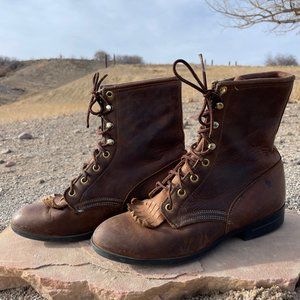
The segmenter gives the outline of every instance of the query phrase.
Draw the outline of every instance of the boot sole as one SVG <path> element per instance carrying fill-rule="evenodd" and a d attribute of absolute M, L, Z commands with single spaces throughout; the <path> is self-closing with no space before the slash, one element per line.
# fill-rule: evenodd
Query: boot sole
<path fill-rule="evenodd" d="M 21 236 L 29 239 L 42 241 L 49 242 L 76 242 L 90 239 L 93 233 L 93 231 L 86 233 L 76 235 L 60 236 L 47 236 L 35 234 L 30 233 L 11 226 L 12 230 L 17 234 Z"/>
<path fill-rule="evenodd" d="M 215 241 L 209 246 L 190 256 L 166 259 L 136 259 L 116 254 L 103 249 L 95 245 L 91 239 L 91 244 L 94 250 L 100 255 L 104 257 L 118 262 L 130 264 L 149 265 L 176 264 L 181 263 L 198 258 L 202 256 L 209 251 L 213 249 L 217 246 L 223 241 L 233 237 L 238 237 L 245 241 L 253 239 L 264 235 L 274 231 L 278 229 L 282 225 L 284 221 L 284 216 L 285 210 L 284 205 L 281 209 L 270 215 L 265 218 L 248 225 L 243 228 L 229 233 L 220 238 Z"/>

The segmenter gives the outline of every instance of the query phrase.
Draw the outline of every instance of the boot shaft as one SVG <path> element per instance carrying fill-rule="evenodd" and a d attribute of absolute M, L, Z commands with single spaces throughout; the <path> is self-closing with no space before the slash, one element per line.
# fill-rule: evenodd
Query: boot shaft
<path fill-rule="evenodd" d="M 238 151 L 243 151 L 247 149 L 240 149 L 246 147 L 260 148 L 264 151 L 272 151 L 274 146 L 274 139 L 293 86 L 294 76 L 283 72 L 267 72 L 265 73 L 258 73 L 250 74 L 231 79 L 221 81 L 216 84 L 216 89 L 222 94 L 221 98 L 224 104 L 224 110 L 222 113 L 222 132 L 221 146 L 226 145 L 239 147 Z"/>
<path fill-rule="evenodd" d="M 100 105 L 105 117 L 100 131 L 105 130 L 105 151 L 97 158 L 101 170 L 93 170 L 93 166 L 89 166 L 87 171 L 92 175 L 88 185 L 84 185 L 78 180 L 74 185 L 76 192 L 75 198 L 66 193 L 68 203 L 77 209 L 91 208 L 105 202 L 120 204 L 125 201 L 130 194 L 145 195 L 147 187 L 156 183 L 181 156 L 184 151 L 184 137 L 182 121 L 181 90 L 181 83 L 177 78 L 173 77 L 116 85 L 104 85 L 101 89 L 101 94 L 106 102 Z"/>
<path fill-rule="evenodd" d="M 219 127 L 213 131 L 211 138 L 216 145 L 216 149 L 207 155 L 209 166 L 198 165 L 196 171 L 199 177 L 204 179 L 190 195 L 191 201 L 186 203 L 188 210 L 199 209 L 213 209 L 227 211 L 232 201 L 242 189 L 280 161 L 280 155 L 274 145 L 274 140 L 280 124 L 281 119 L 293 86 L 294 76 L 281 72 L 273 72 L 269 73 L 251 74 L 234 79 L 225 80 L 217 83 L 215 87 L 224 106 L 222 110 L 214 110 L 214 121 L 219 123 Z M 199 201 L 199 199 L 210 199 L 210 201 Z"/>
<path fill-rule="evenodd" d="M 210 140 L 215 144 L 215 150 L 208 152 L 204 159 L 208 164 L 198 164 L 194 170 L 200 179 L 196 188 L 187 183 L 189 192 L 186 200 L 172 211 L 174 226 L 180 226 L 186 218 L 184 215 L 199 211 L 207 210 L 227 212 L 235 198 L 252 182 L 280 161 L 280 155 L 274 145 L 274 140 L 285 108 L 293 86 L 294 76 L 281 72 L 272 72 L 268 73 L 252 74 L 221 81 L 216 83 L 214 89 L 220 95 L 213 111 L 213 120 L 218 123 L 218 127 L 213 130 Z M 269 210 L 273 205 L 277 207 L 270 199 Z M 284 182 L 284 178 L 279 179 Z M 167 215 L 171 212 L 166 211 Z M 215 218 L 214 214 L 210 217 Z"/>
<path fill-rule="evenodd" d="M 112 111 L 110 115 L 107 115 L 107 119 L 115 125 L 109 133 L 116 143 L 110 150 L 120 153 L 116 158 L 126 162 L 130 162 L 138 160 L 144 160 L 146 162 L 155 158 L 158 159 L 166 154 L 165 152 L 170 146 L 175 147 L 182 147 L 182 143 L 184 136 L 182 122 L 181 87 L 180 81 L 175 77 L 158 79 L 115 85 L 108 85 L 103 87 L 104 94 L 110 94 L 110 101 L 112 105 Z"/>

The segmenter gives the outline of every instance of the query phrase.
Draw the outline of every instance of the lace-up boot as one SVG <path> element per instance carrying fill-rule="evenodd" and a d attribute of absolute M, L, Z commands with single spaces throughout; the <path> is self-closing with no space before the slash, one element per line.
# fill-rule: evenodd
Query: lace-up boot
<path fill-rule="evenodd" d="M 88 111 L 87 120 L 88 126 L 90 114 L 99 117 L 100 125 L 98 132 L 101 137 L 92 159 L 89 163 L 85 164 L 82 173 L 74 179 L 64 193 L 51 195 L 33 203 L 25 206 L 18 211 L 11 222 L 12 229 L 17 233 L 28 238 L 50 241 L 72 241 L 85 239 L 90 237 L 96 227 L 105 220 L 126 210 L 126 204 L 133 196 L 145 197 L 155 182 L 165 177 L 171 165 L 175 166 L 184 152 L 184 137 L 182 123 L 181 90 L 181 83 L 176 77 L 114 85 L 101 85 L 105 76 L 100 80 L 97 72 L 93 79 L 93 89 Z"/>
<path fill-rule="evenodd" d="M 173 263 L 196 257 L 217 245 L 221 241 L 232 236 L 237 236 L 247 240 L 263 235 L 276 229 L 282 224 L 284 219 L 285 185 L 283 166 L 280 155 L 274 145 L 274 140 L 283 113 L 293 86 L 294 76 L 283 72 L 273 72 L 250 74 L 213 83 L 212 88 L 207 88 L 205 71 L 203 65 L 203 80 L 201 81 L 189 64 L 183 60 L 179 60 L 174 63 L 174 74 L 185 83 L 199 91 L 204 97 L 204 105 L 199 116 L 200 129 L 199 138 L 191 147 L 188 153 L 183 156 L 180 162 L 163 181 L 158 182 L 149 199 L 142 201 L 135 199 L 128 205 L 129 212 L 121 214 L 106 221 L 97 228 L 92 238 L 92 245 L 99 254 L 112 259 L 130 263 Z M 195 80 L 195 83 L 182 78 L 178 71 L 178 64 L 182 64 L 188 68 Z"/>

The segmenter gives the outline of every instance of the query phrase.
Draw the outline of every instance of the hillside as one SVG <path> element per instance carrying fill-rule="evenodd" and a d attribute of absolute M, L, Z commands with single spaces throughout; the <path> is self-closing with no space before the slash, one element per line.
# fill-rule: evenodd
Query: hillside
<path fill-rule="evenodd" d="M 21 87 L 26 88 L 26 93 L 18 97 L 18 100 L 13 103 L 0 106 L 0 123 L 12 122 L 18 120 L 22 120 L 67 114 L 87 109 L 87 104 L 90 98 L 90 91 L 92 87 L 92 80 L 93 72 L 101 67 L 98 62 L 90 61 L 51 60 L 37 62 L 22 69 L 6 79 L 15 84 L 14 87 Z M 104 83 L 117 83 L 134 81 L 167 76 L 172 76 L 172 65 L 118 65 L 105 69 L 99 69 L 100 75 L 110 74 Z M 243 66 L 239 67 L 215 66 L 207 68 L 207 74 L 209 82 L 219 79 L 237 76 L 241 74 L 274 70 L 272 67 L 249 67 Z M 300 67 L 277 67 L 276 70 L 281 70 L 295 74 L 297 78 L 291 98 L 292 101 L 300 101 Z M 183 87 L 183 101 L 188 102 L 197 101 L 199 97 L 198 93 L 185 85 Z M 191 78 L 185 68 L 182 71 L 183 76 Z"/>
<path fill-rule="evenodd" d="M 61 86 L 79 78 L 102 67 L 102 65 L 99 61 L 75 59 L 51 59 L 47 60 L 33 60 L 20 62 L 20 67 L 10 72 L 4 77 L 0 77 L 0 105 L 2 104 L 14 102 L 22 97 L 31 95 Z"/>

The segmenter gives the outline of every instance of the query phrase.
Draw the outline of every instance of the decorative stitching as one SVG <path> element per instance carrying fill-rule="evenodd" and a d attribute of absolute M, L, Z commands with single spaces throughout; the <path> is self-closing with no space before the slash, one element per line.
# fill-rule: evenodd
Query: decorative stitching
<path fill-rule="evenodd" d="M 194 212 L 193 212 L 179 218 L 179 227 L 190 224 L 198 222 L 200 220 L 217 220 L 226 222 L 227 217 L 225 216 L 227 215 L 226 212 L 222 211 L 212 210 L 200 210 L 202 211 Z"/>
<path fill-rule="evenodd" d="M 95 207 L 104 206 L 119 206 L 120 204 L 121 203 L 107 202 L 100 202 L 102 203 L 97 203 L 87 204 L 82 206 L 78 206 L 78 208 L 83 209 Z"/>
<path fill-rule="evenodd" d="M 100 206 L 115 205 L 119 205 L 123 203 L 123 201 L 122 199 L 108 198 L 97 198 L 99 199 L 88 200 L 80 203 L 75 206 L 78 208 L 87 208 Z"/>
<path fill-rule="evenodd" d="M 198 213 L 201 213 L 199 214 L 204 213 L 213 213 L 217 214 L 226 215 L 226 212 L 225 211 L 213 210 L 199 210 Z M 193 213 L 197 213 L 198 212 L 193 212 Z"/>
<path fill-rule="evenodd" d="M 207 221 L 214 220 L 226 222 L 226 217 L 224 216 L 225 217 L 210 215 L 204 215 L 200 216 L 192 216 L 188 218 L 181 218 L 179 222 L 179 227 L 180 227 L 194 223 L 196 223 L 200 221 L 206 220 Z"/>

